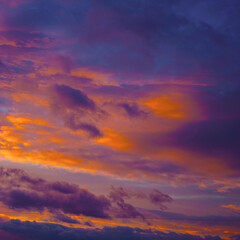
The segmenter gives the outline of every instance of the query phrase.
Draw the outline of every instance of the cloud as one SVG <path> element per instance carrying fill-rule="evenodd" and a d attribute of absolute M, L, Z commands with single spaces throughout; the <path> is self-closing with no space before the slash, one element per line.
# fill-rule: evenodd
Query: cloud
<path fill-rule="evenodd" d="M 173 199 L 169 196 L 168 195 L 161 192 L 156 189 L 153 189 L 151 193 L 150 191 L 149 198 L 150 202 L 154 204 L 155 205 L 157 205 L 159 209 L 166 209 L 166 206 L 163 205 L 163 203 L 168 203 L 173 201 Z"/>
<path fill-rule="evenodd" d="M 188 215 L 179 213 L 165 211 L 153 210 L 147 210 L 150 212 L 161 217 L 161 219 L 182 223 L 186 223 L 200 227 L 200 226 L 209 227 L 209 226 L 214 227 L 218 226 L 219 227 L 233 227 L 237 229 L 239 226 L 240 217 L 239 215 L 227 216 L 209 215 L 201 216 Z"/>
<path fill-rule="evenodd" d="M 221 238 L 216 236 L 208 236 L 202 237 L 195 235 L 175 233 L 173 232 L 164 233 L 159 231 L 145 230 L 137 228 L 123 227 L 105 227 L 102 229 L 90 229 L 70 228 L 63 226 L 55 224 L 42 223 L 32 222 L 24 222 L 17 220 L 12 220 L 5 223 L 0 224 L 0 228 L 6 232 L 28 238 L 32 240 L 39 240 L 43 239 L 48 240 L 53 240 L 51 239 L 59 240 L 70 239 L 75 240 L 79 239 L 88 240 L 101 240 L 124 239 L 133 240 L 137 239 L 142 240 L 164 239 L 165 240 L 183 240 L 187 239 L 192 240 L 221 240 Z"/>
<path fill-rule="evenodd" d="M 117 105 L 119 106 L 125 110 L 126 114 L 130 117 L 136 117 L 145 116 L 146 114 L 147 113 L 142 110 L 140 110 L 138 105 L 133 103 L 132 104 L 128 103 L 121 103 Z"/>
<path fill-rule="evenodd" d="M 0 4 L 0 51 L 1 95 L 6 100 L 2 106 L 1 98 L 1 153 L 4 158 L 15 161 L 32 162 L 57 166 L 74 167 L 98 174 L 106 174 L 111 176 L 145 181 L 149 179 L 156 182 L 192 185 L 210 184 L 235 187 L 239 176 L 239 121 L 240 117 L 239 59 L 239 3 L 234 0 L 191 1 L 119 0 L 83 0 L 79 1 L 71 0 L 2 0 Z M 140 198 L 160 209 L 165 209 L 165 205 L 171 202 L 171 197 L 156 190 L 146 193 L 121 190 L 127 194 L 116 199 L 117 189 L 110 199 L 100 198 L 77 186 L 61 182 L 52 183 L 26 176 L 7 184 L 8 179 L 0 188 L 1 201 L 11 208 L 24 210 L 49 211 L 57 216 L 61 221 L 70 222 L 75 220 L 68 218 L 71 213 L 106 218 L 111 214 L 111 203 L 115 208 L 115 215 L 127 218 L 142 218 L 143 212 L 127 202 Z M 4 116 L 9 110 L 14 118 L 42 119 L 50 124 L 46 126 L 29 122 L 16 125 Z M 168 96 L 162 97 L 168 89 L 183 95 L 189 91 L 192 97 L 188 99 Z M 154 100 L 149 102 L 149 114 L 144 118 L 146 106 L 141 101 L 148 98 Z M 113 101 L 115 109 L 100 104 L 105 101 Z M 102 120 L 106 114 L 101 108 L 105 108 L 110 111 L 107 121 Z M 87 209 L 83 199 L 88 200 L 93 209 Z M 120 116 L 113 111 L 123 112 L 125 116 Z M 96 138 L 95 142 L 83 137 Z"/>
<path fill-rule="evenodd" d="M 127 199 L 133 198 L 138 199 L 144 199 L 149 201 L 160 209 L 165 210 L 166 208 L 165 203 L 170 203 L 172 198 L 155 189 L 147 193 L 140 191 L 133 191 L 127 190 L 121 187 L 116 188 L 112 187 L 107 199 L 105 196 L 96 196 L 86 189 L 81 188 L 77 185 L 64 182 L 49 182 L 40 178 L 33 178 L 21 169 L 7 169 L 0 167 L 0 179 L 1 183 L 0 192 L 0 201 L 6 206 L 12 209 L 17 209 L 27 211 L 37 211 L 41 213 L 46 210 L 51 213 L 56 220 L 69 223 L 76 223 L 78 222 L 74 219 L 66 215 L 68 214 L 77 215 L 82 215 L 101 218 L 110 218 L 110 216 L 114 216 L 118 218 L 135 218 L 139 217 L 145 220 L 144 213 L 125 201 Z"/>
<path fill-rule="evenodd" d="M 65 85 L 59 85 L 57 84 L 50 89 L 50 106 L 53 112 L 63 119 L 65 126 L 73 130 L 82 130 L 86 132 L 88 136 L 93 138 L 102 136 L 101 131 L 95 126 L 96 120 L 100 118 L 105 115 L 105 112 L 99 109 L 96 105 L 93 100 L 92 100 L 84 93 L 81 90 L 72 88 L 72 87 Z"/>
<path fill-rule="evenodd" d="M 163 193 L 156 189 L 151 190 L 149 193 L 147 193 L 140 191 L 134 191 L 125 189 L 122 187 L 120 187 L 116 188 L 112 186 L 109 194 L 109 198 L 112 199 L 113 202 L 120 202 L 124 201 L 124 198 L 131 198 L 146 199 L 158 207 L 158 208 L 163 210 L 166 209 L 166 206 L 162 205 L 165 203 L 169 203 L 173 201 L 173 199 L 169 196 L 168 195 Z"/>
<path fill-rule="evenodd" d="M 119 207 L 118 209 L 114 209 L 115 213 L 116 216 L 122 218 L 132 218 L 141 217 L 142 219 L 146 219 L 143 213 L 130 204 L 126 203 L 125 199 L 135 198 L 142 199 L 146 199 L 156 206 L 160 209 L 163 209 L 161 210 L 167 209 L 165 205 L 162 204 L 164 203 L 168 203 L 172 201 L 173 201 L 172 198 L 167 195 L 162 193 L 154 188 L 149 194 L 139 191 L 133 191 L 127 190 L 122 187 L 120 187 L 116 188 L 112 186 L 109 195 L 109 197 L 113 203 L 114 203 Z"/>
<path fill-rule="evenodd" d="M 222 207 L 227 208 L 229 208 L 235 210 L 240 211 L 240 206 L 239 205 L 235 205 L 232 204 L 228 205 L 222 205 Z"/>
<path fill-rule="evenodd" d="M 181 1 L 145 1 L 129 0 L 125 2 L 117 1 L 113 3 L 106 1 L 97 2 L 93 0 L 87 1 L 86 0 L 76 3 L 54 0 L 41 2 L 33 0 L 17 4 L 13 7 L 3 5 L 4 13 L 2 19 L 3 28 L 12 31 L 23 31 L 34 34 L 54 35 L 61 39 L 68 40 L 61 47 L 67 55 L 75 56 L 76 63 L 83 66 L 110 72 L 125 82 L 131 79 L 136 81 L 158 79 L 162 76 L 169 76 L 174 79 L 181 77 L 190 80 L 195 79 L 200 82 L 210 81 L 215 82 L 223 82 L 228 77 L 236 83 L 239 76 L 237 61 L 238 57 L 236 53 L 239 48 L 238 39 L 238 16 L 236 10 L 239 4 L 233 0 L 227 5 L 224 0 L 220 5 L 217 1 L 200 3 L 197 1 L 193 3 L 185 3 Z M 216 22 L 211 20 L 213 15 L 222 23 L 220 27 Z M 206 14 L 199 14 L 196 9 L 200 9 Z M 66 72 L 69 72 L 70 68 L 64 64 Z"/>
<path fill-rule="evenodd" d="M 103 196 L 98 197 L 91 193 L 87 189 L 79 188 L 77 185 L 69 184 L 65 182 L 48 182 L 39 178 L 32 178 L 23 171 L 18 169 L 8 169 L 0 168 L 0 177 L 1 181 L 0 194 L 0 201 L 10 208 L 12 209 L 33 210 L 41 212 L 47 210 L 54 213 L 59 211 L 60 212 L 78 215 L 82 215 L 101 218 L 108 218 L 107 210 L 108 210 L 111 204 L 107 198 Z"/>
<path fill-rule="evenodd" d="M 116 208 L 112 208 L 111 212 L 115 217 L 120 218 L 135 218 L 139 217 L 144 220 L 145 220 L 145 217 L 143 213 L 142 213 L 133 206 L 134 205 L 129 204 L 124 201 L 117 201 L 116 203 L 117 207 Z"/>
<path fill-rule="evenodd" d="M 68 216 L 60 213 L 58 213 L 54 215 L 53 219 L 56 221 L 58 221 L 66 223 L 75 224 L 80 223 L 79 221 Z"/>
<path fill-rule="evenodd" d="M 84 130 L 88 132 L 89 136 L 93 138 L 97 137 L 101 137 L 102 135 L 102 134 L 98 128 L 93 125 L 89 124 L 85 124 L 83 123 L 79 125 L 78 128 Z"/>
<path fill-rule="evenodd" d="M 56 84 L 53 88 L 52 95 L 52 99 L 56 106 L 54 107 L 57 107 L 61 105 L 64 107 L 71 108 L 79 108 L 93 111 L 96 107 L 94 102 L 85 94 L 81 91 L 77 89 L 72 88 L 66 85 L 60 85 Z"/>

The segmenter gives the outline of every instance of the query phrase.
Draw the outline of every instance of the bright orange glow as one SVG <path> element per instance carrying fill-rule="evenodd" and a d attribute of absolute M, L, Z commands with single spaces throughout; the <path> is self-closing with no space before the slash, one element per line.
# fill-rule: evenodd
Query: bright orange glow
<path fill-rule="evenodd" d="M 116 132 L 115 130 L 107 128 L 104 136 L 100 138 L 95 140 L 98 144 L 101 144 L 112 147 L 113 148 L 119 150 L 127 150 L 131 148 L 132 146 L 131 142 L 127 139 L 127 137 L 121 134 Z"/>
<path fill-rule="evenodd" d="M 190 97 L 185 95 L 181 93 L 177 93 L 173 92 L 174 93 L 167 93 L 159 97 L 152 98 L 145 101 L 142 104 L 154 111 L 155 114 L 159 116 L 164 118 L 179 119 L 193 119 L 197 117 L 197 110 L 195 105 Z"/>
<path fill-rule="evenodd" d="M 23 124 L 33 124 L 41 126 L 49 126 L 49 123 L 46 121 L 42 119 L 33 118 L 25 117 L 21 117 L 7 116 L 7 120 L 16 126 L 18 126 L 18 127 Z"/>
<path fill-rule="evenodd" d="M 234 205 L 221 205 L 223 206 L 221 207 L 228 208 L 240 211 L 240 206 Z"/>

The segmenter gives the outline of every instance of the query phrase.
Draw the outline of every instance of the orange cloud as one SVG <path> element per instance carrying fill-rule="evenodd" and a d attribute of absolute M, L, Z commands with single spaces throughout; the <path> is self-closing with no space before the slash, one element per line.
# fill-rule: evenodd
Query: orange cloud
<path fill-rule="evenodd" d="M 127 137 L 119 133 L 112 129 L 108 128 L 106 128 L 106 131 L 104 136 L 95 140 L 98 144 L 102 144 L 113 148 L 115 149 L 124 151 L 125 150 L 129 150 L 132 146 L 132 144 Z"/>
<path fill-rule="evenodd" d="M 22 93 L 20 94 L 15 94 L 13 97 L 13 99 L 17 102 L 23 101 L 23 100 L 32 102 L 33 103 L 44 106 L 46 106 L 46 107 L 50 105 L 45 101 L 33 95 Z"/>
<path fill-rule="evenodd" d="M 196 104 L 194 104 L 193 100 L 188 96 L 182 93 L 173 92 L 171 93 L 167 93 L 159 97 L 155 97 L 142 102 L 142 104 L 154 111 L 155 114 L 159 116 L 164 118 L 179 119 L 194 119 L 198 117 L 199 115 Z"/>
<path fill-rule="evenodd" d="M 240 205 L 222 205 L 222 207 L 227 208 L 228 208 L 240 211 Z"/>
<path fill-rule="evenodd" d="M 1 156 L 11 161 L 30 162 L 46 165 L 51 165 L 57 167 L 64 167 L 68 169 L 76 169 L 80 171 L 89 172 L 94 174 L 99 173 L 106 175 L 122 177 L 132 179 L 138 179 L 142 178 L 155 180 L 164 179 L 168 179 L 167 175 L 141 168 L 128 168 L 128 158 L 112 163 L 111 159 L 104 161 L 95 158 L 95 156 L 90 154 L 89 157 L 82 157 L 81 153 L 74 151 L 74 146 L 89 146 L 89 141 L 83 139 L 82 135 L 62 129 L 61 132 L 56 128 L 52 127 L 48 122 L 42 119 L 26 117 L 7 116 L 7 120 L 15 126 L 1 126 L 0 138 Z M 91 140 L 100 145 L 107 146 L 116 150 L 137 154 L 142 157 L 152 157 L 151 162 L 149 159 L 149 165 L 157 166 L 162 159 L 170 161 L 179 165 L 184 166 L 194 172 L 202 173 L 215 179 L 221 176 L 226 176 L 231 173 L 228 169 L 224 162 L 213 158 L 208 158 L 176 149 L 160 149 L 153 146 L 144 144 L 138 145 L 138 139 L 131 138 L 110 128 L 106 128 L 103 137 L 98 138 Z M 175 183 L 176 179 L 180 185 L 182 181 L 186 181 L 187 176 L 181 176 L 177 175 L 173 180 Z M 59 149 L 68 149 L 72 149 L 72 153 L 59 151 Z M 45 126 L 51 127 L 45 129 Z M 91 147 L 87 148 L 91 151 Z M 223 164 L 218 163 L 223 162 Z"/>
<path fill-rule="evenodd" d="M 32 124 L 42 126 L 49 126 L 49 123 L 46 121 L 42 119 L 26 117 L 20 117 L 8 116 L 6 117 L 8 121 L 12 123 L 15 127 L 17 127 L 21 129 L 23 127 L 20 125 L 27 124 Z"/>

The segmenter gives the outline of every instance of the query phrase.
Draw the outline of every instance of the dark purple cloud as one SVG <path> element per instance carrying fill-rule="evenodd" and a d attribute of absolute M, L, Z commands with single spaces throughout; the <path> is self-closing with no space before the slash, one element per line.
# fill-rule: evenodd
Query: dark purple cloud
<path fill-rule="evenodd" d="M 96 137 L 101 137 L 102 135 L 102 134 L 98 128 L 93 125 L 84 123 L 83 123 L 79 125 L 79 129 L 85 130 L 87 133 L 88 131 L 89 137 L 95 138 Z"/>
<path fill-rule="evenodd" d="M 23 171 L 18 169 L 7 169 L 1 168 L 0 171 L 1 186 L 0 191 L 0 201 L 10 208 L 15 209 L 42 211 L 47 210 L 51 212 L 60 212 L 78 215 L 82 215 L 103 218 L 109 217 L 107 213 L 106 213 L 111 204 L 109 200 L 103 196 L 98 197 L 88 191 L 88 190 L 80 188 L 76 185 L 69 184 L 64 182 L 48 182 L 42 179 L 36 178 L 32 178 Z"/>
<path fill-rule="evenodd" d="M 116 204 L 117 207 L 112 209 L 111 211 L 114 216 L 118 218 L 135 218 L 139 217 L 145 220 L 145 217 L 143 213 L 137 209 L 132 205 L 127 203 L 124 201 L 117 201 Z"/>
<path fill-rule="evenodd" d="M 90 229 L 70 228 L 63 226 L 55 224 L 44 223 L 30 222 L 24 222 L 17 220 L 11 220 L 11 221 L 0 224 L 0 229 L 10 233 L 15 234 L 19 236 L 30 238 L 32 240 L 43 240 L 41 239 L 50 240 L 54 239 L 57 240 L 63 240 L 67 239 L 76 240 L 80 239 L 85 240 L 110 240 L 117 239 L 137 240 L 135 239 L 144 240 L 151 240 L 156 239 L 163 240 L 187 240 L 185 239 L 194 240 L 221 240 L 221 238 L 217 236 L 208 236 L 202 237 L 195 235 L 175 233 L 173 232 L 164 233 L 159 231 L 145 230 L 137 228 L 121 227 L 113 227 L 115 228 L 106 227 L 102 229 Z"/>
<path fill-rule="evenodd" d="M 135 191 L 124 189 L 123 187 L 119 187 L 115 188 L 116 187 L 111 187 L 111 192 L 110 190 L 109 198 L 114 202 L 124 201 L 124 199 L 136 198 L 141 199 L 146 199 L 158 207 L 158 208 L 163 210 L 166 209 L 166 206 L 162 205 L 165 203 L 169 203 L 173 201 L 173 199 L 169 196 L 168 195 L 163 193 L 156 189 L 154 189 L 147 193 L 140 191 Z"/>
<path fill-rule="evenodd" d="M 167 195 L 162 193 L 154 188 L 149 194 L 139 191 L 133 191 L 127 190 L 122 187 L 114 188 L 116 187 L 111 187 L 111 190 L 109 194 L 109 197 L 113 203 L 114 203 L 119 207 L 114 209 L 114 213 L 117 217 L 124 218 L 132 218 L 141 217 L 142 219 L 146 219 L 143 213 L 130 204 L 126 203 L 125 200 L 131 198 L 146 199 L 156 206 L 160 209 L 165 210 L 163 209 L 167 209 L 165 205 L 162 204 L 167 203 L 173 202 L 172 198 Z"/>
<path fill-rule="evenodd" d="M 74 224 L 80 223 L 79 221 L 68 216 L 60 213 L 58 213 L 54 215 L 53 219 L 56 221 L 67 223 Z"/>
<path fill-rule="evenodd" d="M 131 103 L 121 103 L 119 104 L 118 105 L 118 106 L 124 109 L 126 113 L 129 117 L 136 117 L 145 116 L 146 114 L 147 113 L 142 110 L 140 110 L 138 105 L 134 103 L 130 104 Z"/>
<path fill-rule="evenodd" d="M 77 130 L 81 130 L 85 131 L 88 135 L 89 137 L 93 138 L 102 136 L 102 134 L 100 130 L 95 126 L 93 124 L 85 123 L 81 120 L 82 118 L 86 113 L 79 111 L 81 112 L 76 111 L 70 112 L 65 112 L 65 113 L 61 111 L 61 115 L 59 115 L 63 118 L 65 126 L 75 131 Z"/>
<path fill-rule="evenodd" d="M 102 135 L 101 131 L 95 126 L 94 125 L 89 123 L 85 123 L 81 120 L 82 118 L 86 113 L 83 112 L 83 113 L 76 111 L 72 111 L 74 112 L 65 112 L 64 114 L 62 111 L 60 116 L 63 117 L 64 122 L 65 126 L 75 131 L 77 130 L 81 130 L 87 133 L 87 135 L 91 138 L 101 137 Z"/>
<path fill-rule="evenodd" d="M 84 93 L 81 90 L 72 88 L 72 87 L 65 85 L 60 85 L 56 84 L 50 91 L 50 106 L 53 112 L 59 116 L 64 122 L 65 126 L 73 130 L 82 130 L 86 132 L 90 138 L 93 138 L 102 136 L 101 132 L 95 124 L 94 118 L 96 120 L 107 114 L 95 105 L 94 100 L 92 100 Z M 85 116 L 87 119 L 83 120 Z"/>
<path fill-rule="evenodd" d="M 77 107 L 88 110 L 95 110 L 95 103 L 85 94 L 81 91 L 77 89 L 72 88 L 66 85 L 60 85 L 56 84 L 53 88 L 53 100 L 58 106 L 62 105 L 64 107 L 73 108 L 77 108 Z"/>
<path fill-rule="evenodd" d="M 74 223 L 75 219 L 70 218 L 65 214 L 82 215 L 103 218 L 108 218 L 109 214 L 119 218 L 133 218 L 140 217 L 145 220 L 144 214 L 126 201 L 126 199 L 135 198 L 142 199 L 146 199 L 159 208 L 163 210 L 166 209 L 165 203 L 170 203 L 172 198 L 155 189 L 148 193 L 127 190 L 121 187 L 118 188 L 112 187 L 108 197 L 100 196 L 96 196 L 85 189 L 81 188 L 77 185 L 64 182 L 49 182 L 40 178 L 33 178 L 20 169 L 7 169 L 0 167 L 0 179 L 1 183 L 0 192 L 0 201 L 11 209 L 19 209 L 27 211 L 32 210 L 42 212 L 47 209 L 50 212 L 59 220 L 64 220 L 64 222 Z"/>
<path fill-rule="evenodd" d="M 109 194 L 109 198 L 110 198 L 112 202 L 116 204 L 117 208 L 113 208 L 112 211 L 115 216 L 119 218 L 133 218 L 140 217 L 143 219 L 145 219 L 144 215 L 132 205 L 125 202 L 125 198 L 130 198 L 130 195 L 121 187 L 117 188 L 113 187 L 111 187 L 111 190 Z"/>
<path fill-rule="evenodd" d="M 163 205 L 163 203 L 169 203 L 173 201 L 173 199 L 169 196 L 168 195 L 163 193 L 156 189 L 153 189 L 150 193 L 148 197 L 149 197 L 150 202 L 157 206 L 158 206 L 159 209 L 166 209 L 166 206 Z"/>

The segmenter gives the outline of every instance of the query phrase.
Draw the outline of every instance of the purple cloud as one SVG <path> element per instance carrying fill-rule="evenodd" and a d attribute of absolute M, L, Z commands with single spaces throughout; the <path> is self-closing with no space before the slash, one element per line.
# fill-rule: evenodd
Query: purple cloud
<path fill-rule="evenodd" d="M 80 239 L 89 240 L 110 240 L 114 239 L 118 240 L 123 239 L 133 240 L 137 239 L 142 240 L 151 240 L 155 239 L 164 240 L 220 240 L 223 238 L 216 236 L 207 236 L 201 237 L 197 235 L 184 234 L 172 232 L 166 232 L 155 231 L 148 229 L 144 230 L 144 229 L 125 227 L 105 227 L 102 229 L 93 229 L 71 228 L 55 224 L 44 223 L 30 222 L 25 222 L 17 220 L 11 220 L 11 221 L 0 224 L 0 229 L 10 233 L 16 234 L 34 240 L 42 240 L 40 239 L 51 240 L 53 239 L 58 240 L 62 240 L 69 239 L 76 240 Z M 0 238 L 2 233 L 0 231 Z M 235 237 L 234 240 L 239 239 Z"/>
<path fill-rule="evenodd" d="M 52 97 L 55 104 L 59 106 L 60 105 L 61 105 L 68 108 L 80 108 L 93 111 L 96 107 L 94 102 L 85 94 L 81 91 L 77 89 L 72 88 L 66 85 L 60 85 L 56 84 L 53 88 L 52 94 L 53 93 Z"/>
<path fill-rule="evenodd" d="M 76 185 L 69 184 L 64 182 L 48 182 L 42 179 L 36 178 L 32 178 L 23 171 L 18 169 L 8 169 L 0 168 L 0 177 L 1 181 L 0 194 L 0 201 L 10 208 L 14 209 L 33 210 L 41 212 L 45 210 L 45 209 L 53 213 L 57 211 L 77 215 L 82 215 L 103 218 L 108 218 L 107 210 L 108 210 L 111 204 L 107 198 L 103 196 L 98 197 L 88 191 L 88 190 L 80 188 Z"/>
<path fill-rule="evenodd" d="M 60 213 L 56 213 L 53 218 L 53 219 L 57 221 L 66 223 L 75 224 L 80 223 L 79 221 L 68 216 Z"/>
<path fill-rule="evenodd" d="M 93 100 L 92 100 L 84 93 L 80 90 L 72 88 L 66 85 L 59 85 L 57 84 L 50 89 L 50 106 L 53 112 L 63 119 L 65 126 L 73 130 L 82 130 L 86 132 L 90 138 L 93 138 L 102 136 L 101 132 L 96 125 L 96 120 L 100 118 L 106 114 L 106 113 L 97 107 Z"/>
<path fill-rule="evenodd" d="M 83 130 L 87 132 L 89 135 L 89 137 L 94 138 L 103 136 L 102 135 L 102 134 L 99 129 L 95 126 L 90 124 L 83 123 L 81 124 L 78 126 L 77 126 L 78 128 Z"/>
<path fill-rule="evenodd" d="M 146 114 L 147 113 L 142 110 L 140 110 L 138 105 L 134 103 L 130 104 L 131 103 L 121 103 L 119 104 L 118 105 L 118 106 L 124 109 L 126 113 L 129 117 L 136 117 L 145 116 Z"/>
<path fill-rule="evenodd" d="M 127 190 L 122 187 L 114 188 L 116 187 L 111 187 L 111 190 L 109 194 L 109 197 L 113 203 L 115 203 L 118 207 L 118 209 L 115 208 L 114 211 L 116 216 L 122 218 L 133 218 L 140 217 L 145 220 L 145 217 L 143 213 L 142 213 L 132 205 L 125 202 L 125 199 L 135 198 L 142 199 L 146 199 L 155 205 L 160 209 L 164 210 L 166 207 L 163 203 L 168 203 L 173 201 L 172 198 L 167 195 L 162 193 L 154 188 L 149 194 L 139 191 L 133 191 Z"/>
<path fill-rule="evenodd" d="M 162 205 L 165 203 L 169 203 L 173 201 L 173 199 L 169 196 L 168 195 L 163 193 L 156 189 L 151 190 L 149 193 L 147 193 L 140 191 L 135 191 L 127 190 L 122 187 L 114 188 L 116 187 L 111 187 L 111 190 L 109 194 L 109 198 L 112 199 L 113 202 L 120 202 L 124 201 L 124 199 L 136 198 L 141 199 L 146 199 L 156 206 L 160 209 L 162 210 L 166 209 L 166 206 Z"/>
<path fill-rule="evenodd" d="M 148 197 L 149 197 L 150 202 L 157 206 L 158 206 L 158 208 L 163 210 L 166 209 L 166 206 L 163 205 L 163 203 L 169 203 L 173 201 L 173 199 L 169 196 L 168 195 L 161 192 L 156 189 L 153 189 L 150 193 Z"/>

